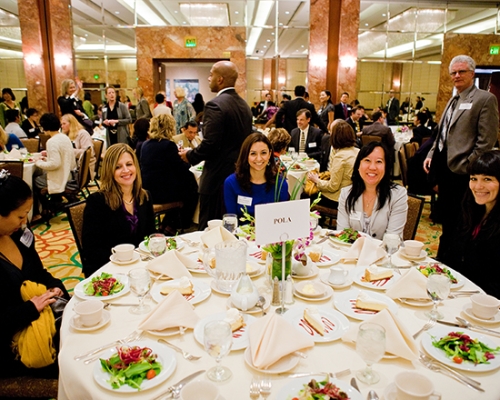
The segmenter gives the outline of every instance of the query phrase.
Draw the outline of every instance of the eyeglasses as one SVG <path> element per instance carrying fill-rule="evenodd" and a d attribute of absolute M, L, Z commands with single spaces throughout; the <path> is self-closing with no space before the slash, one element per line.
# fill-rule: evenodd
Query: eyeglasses
<path fill-rule="evenodd" d="M 456 74 L 460 74 L 458 75 L 461 76 L 468 72 L 473 72 L 470 70 L 460 70 L 456 71 L 453 71 L 448 74 L 452 77 L 456 76 Z"/>

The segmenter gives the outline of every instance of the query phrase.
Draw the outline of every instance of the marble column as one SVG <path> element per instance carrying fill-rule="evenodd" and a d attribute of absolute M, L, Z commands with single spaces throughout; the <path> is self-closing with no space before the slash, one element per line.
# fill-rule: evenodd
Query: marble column
<path fill-rule="evenodd" d="M 24 58 L 24 64 L 29 103 L 30 107 L 37 108 L 41 113 L 48 112 L 60 113 L 57 104 L 57 98 L 60 94 L 61 82 L 66 79 L 75 77 L 72 20 L 70 0 L 18 0 L 18 8 L 22 39 L 22 47 Z"/>
<path fill-rule="evenodd" d="M 358 33 L 360 6 L 360 0 L 310 0 L 310 28 L 307 85 L 311 101 L 319 108 L 319 93 L 326 88 L 332 92 L 332 101 L 339 102 L 340 94 L 345 91 L 349 93 L 351 99 L 356 98 L 356 80 L 358 45 Z"/>

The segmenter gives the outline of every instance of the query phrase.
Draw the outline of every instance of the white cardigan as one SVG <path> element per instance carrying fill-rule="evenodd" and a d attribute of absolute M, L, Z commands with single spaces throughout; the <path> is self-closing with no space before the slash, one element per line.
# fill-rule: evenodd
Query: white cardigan
<path fill-rule="evenodd" d="M 395 185 L 391 190 L 391 197 L 380 210 L 377 210 L 378 204 L 378 198 L 375 200 L 374 209 L 370 218 L 370 232 L 372 237 L 382 240 L 385 233 L 392 233 L 402 236 L 407 217 L 408 204 L 407 191 L 405 188 L 399 185 Z M 342 188 L 339 200 L 337 223 L 337 229 L 340 230 L 347 228 L 351 228 L 363 232 L 364 226 L 363 199 L 362 194 L 357 200 L 353 211 L 349 215 L 346 210 L 346 201 L 353 185 Z"/>
<path fill-rule="evenodd" d="M 49 194 L 64 192 L 68 180 L 70 176 L 70 171 L 76 168 L 75 158 L 72 144 L 70 139 L 64 133 L 57 133 L 48 140 L 46 145 L 47 157 L 45 161 L 39 159 L 36 163 L 36 166 L 46 171 L 47 171 L 47 185 Z"/>

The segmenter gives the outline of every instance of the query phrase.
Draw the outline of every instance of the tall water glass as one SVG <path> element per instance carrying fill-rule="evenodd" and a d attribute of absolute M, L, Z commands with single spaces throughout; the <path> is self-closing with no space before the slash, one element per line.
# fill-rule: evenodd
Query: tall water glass
<path fill-rule="evenodd" d="M 379 382 L 380 378 L 379 374 L 372 370 L 372 365 L 380 360 L 384 356 L 386 345 L 386 340 L 385 329 L 380 325 L 374 323 L 366 322 L 360 325 L 356 341 L 356 351 L 367 365 L 365 369 L 357 372 L 356 375 L 360 381 L 369 385 Z"/>
<path fill-rule="evenodd" d="M 220 363 L 221 359 L 229 353 L 232 345 L 232 332 L 230 323 L 220 320 L 207 323 L 204 328 L 204 346 L 209 355 L 216 359 L 217 365 L 209 370 L 207 372 L 207 377 L 212 380 L 217 382 L 221 382 L 229 379 L 232 375 L 231 371 L 226 367 L 221 366 Z"/>
<path fill-rule="evenodd" d="M 392 234 L 386 233 L 383 237 L 383 244 L 384 248 L 387 252 L 389 258 L 388 263 L 385 267 L 392 267 L 391 258 L 391 256 L 397 252 L 401 243 L 401 239 L 399 235 L 397 234 Z"/>
<path fill-rule="evenodd" d="M 437 309 L 439 302 L 449 297 L 451 286 L 451 282 L 447 275 L 443 274 L 431 274 L 427 279 L 427 284 L 426 286 L 428 295 L 432 299 L 433 303 L 433 309 L 425 314 L 428 317 L 436 320 L 440 320 L 444 318 L 443 314 L 440 313 Z"/>
<path fill-rule="evenodd" d="M 236 214 L 224 214 L 223 217 L 223 227 L 233 234 L 235 234 L 238 226 L 238 219 Z"/>
<path fill-rule="evenodd" d="M 148 305 L 144 305 L 144 298 L 148 293 L 151 288 L 151 277 L 149 271 L 144 268 L 134 268 L 128 273 L 129 279 L 130 289 L 139 299 L 139 305 L 130 309 L 130 312 L 134 314 L 143 314 L 149 312 L 152 308 Z"/>
<path fill-rule="evenodd" d="M 164 234 L 158 233 L 154 233 L 156 234 L 151 234 L 149 237 L 149 242 L 148 246 L 149 250 L 154 257 L 158 257 L 166 252 L 166 238 Z"/>
<path fill-rule="evenodd" d="M 215 271 L 217 288 L 221 291 L 227 293 L 231 293 L 232 289 L 238 282 L 240 278 L 246 271 L 247 245 L 245 241 L 233 241 L 229 242 L 221 242 L 215 245 L 215 256 L 216 262 Z"/>

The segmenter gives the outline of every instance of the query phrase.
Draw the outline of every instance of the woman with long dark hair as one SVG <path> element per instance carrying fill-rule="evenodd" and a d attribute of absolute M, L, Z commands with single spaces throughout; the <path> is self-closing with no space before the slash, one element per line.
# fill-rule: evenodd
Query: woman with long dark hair
<path fill-rule="evenodd" d="M 331 125 L 334 120 L 334 107 L 333 103 L 331 99 L 331 92 L 328 90 L 323 90 L 320 94 L 321 107 L 318 111 L 318 115 L 328 129 L 328 131 L 331 131 Z"/>
<path fill-rule="evenodd" d="M 254 215 L 255 205 L 260 204 L 271 203 L 277 201 L 285 201 L 289 199 L 288 189 L 288 185 L 282 176 L 277 178 L 278 167 L 273 158 L 273 148 L 268 138 L 263 133 L 253 133 L 246 138 L 242 145 L 236 165 L 236 172 L 229 176 L 224 183 L 224 200 L 226 208 L 226 212 L 236 214 L 240 217 L 244 214 L 242 210 L 245 206 L 249 215 Z"/>
<path fill-rule="evenodd" d="M 352 185 L 346 187 L 341 190 L 339 201 L 337 225 L 338 229 L 351 228 L 366 233 L 371 236 L 380 239 L 387 233 L 402 235 L 407 216 L 407 192 L 405 188 L 391 182 L 390 176 L 391 164 L 387 161 L 391 159 L 388 153 L 387 147 L 382 142 L 372 142 L 361 148 L 354 164 L 352 178 Z"/>
<path fill-rule="evenodd" d="M 469 188 L 464 197 L 462 207 L 461 225 L 456 233 L 453 247 L 441 257 L 444 263 L 457 270 L 476 283 L 490 295 L 500 298 L 500 270 L 496 267 L 500 258 L 500 204 L 497 200 L 500 186 L 500 150 L 493 150 L 484 153 L 470 162 L 467 170 L 470 175 Z"/>

